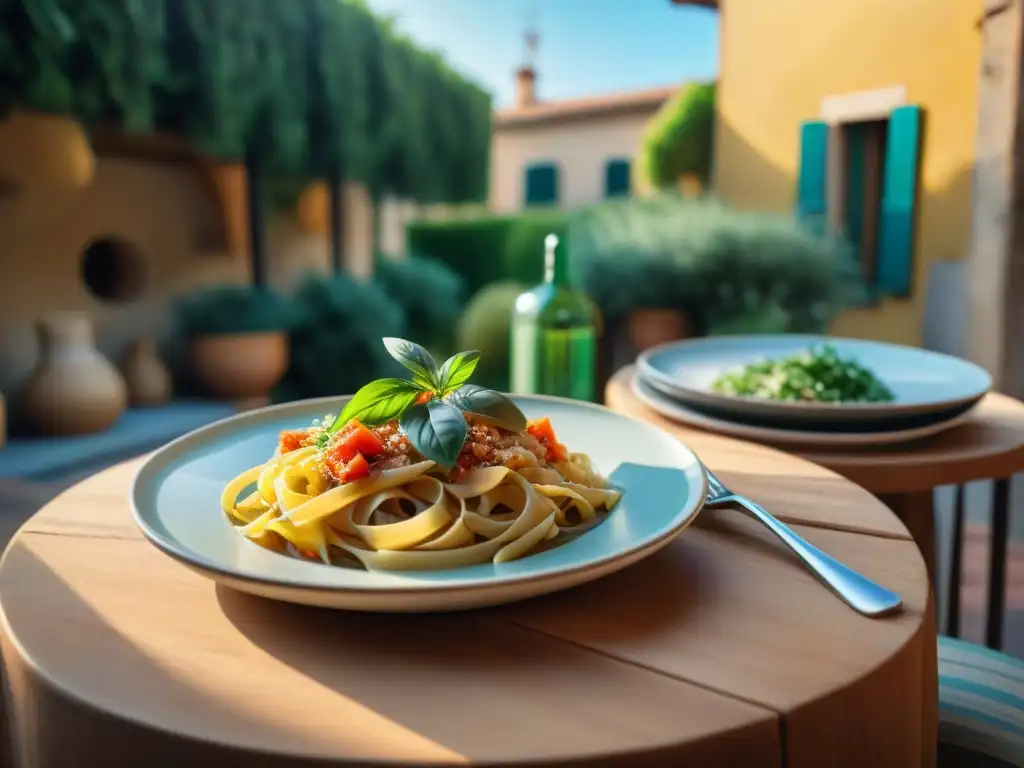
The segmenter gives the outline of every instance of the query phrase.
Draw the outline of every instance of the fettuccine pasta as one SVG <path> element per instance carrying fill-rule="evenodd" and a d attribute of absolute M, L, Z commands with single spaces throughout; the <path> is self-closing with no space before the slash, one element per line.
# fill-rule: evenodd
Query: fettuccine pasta
<path fill-rule="evenodd" d="M 532 422 L 521 435 L 475 421 L 467 414 L 467 439 L 451 471 L 419 455 L 395 421 L 372 429 L 355 423 L 325 441 L 321 427 L 282 433 L 277 451 L 266 463 L 243 472 L 224 488 L 221 505 L 239 533 L 261 546 L 289 555 L 334 564 L 352 563 L 370 570 L 432 570 L 511 561 L 583 532 L 600 522 L 621 496 L 595 472 L 586 454 L 569 452 L 556 438 L 548 418 Z"/>

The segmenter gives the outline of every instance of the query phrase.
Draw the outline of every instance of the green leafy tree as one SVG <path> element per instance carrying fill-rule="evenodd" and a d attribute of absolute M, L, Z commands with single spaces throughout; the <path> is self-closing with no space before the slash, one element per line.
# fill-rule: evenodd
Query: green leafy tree
<path fill-rule="evenodd" d="M 342 178 L 364 182 L 375 195 L 390 193 L 423 201 L 464 202 L 485 198 L 489 157 L 491 96 L 450 68 L 439 55 L 418 48 L 357 0 L 5 0 L 0 3 L 0 112 L 13 107 L 72 116 L 89 127 L 180 135 L 218 159 L 238 161 L 255 152 L 268 174 L 302 180 Z"/>
<path fill-rule="evenodd" d="M 695 175 L 704 183 L 710 178 L 714 125 L 716 87 L 714 83 L 704 84 L 693 83 L 685 86 L 667 101 L 647 126 L 641 153 L 641 171 L 644 178 L 653 188 L 663 188 L 675 185 L 682 176 Z"/>

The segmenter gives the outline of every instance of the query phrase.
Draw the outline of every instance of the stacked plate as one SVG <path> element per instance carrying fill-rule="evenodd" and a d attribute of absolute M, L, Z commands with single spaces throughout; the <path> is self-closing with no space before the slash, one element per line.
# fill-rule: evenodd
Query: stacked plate
<path fill-rule="evenodd" d="M 693 427 L 763 443 L 838 448 L 881 446 L 911 441 L 940 433 L 965 421 L 970 411 L 992 387 L 991 377 L 985 369 L 961 359 L 917 348 L 870 341 L 806 335 L 720 336 L 672 343 L 648 349 L 638 359 L 632 386 L 637 398 L 664 416 Z M 873 373 L 895 396 L 891 402 L 824 403 L 813 401 L 785 401 L 723 394 L 713 390 L 711 384 L 723 374 L 757 362 L 780 359 L 827 344 L 832 346 L 841 359 L 855 361 Z"/>

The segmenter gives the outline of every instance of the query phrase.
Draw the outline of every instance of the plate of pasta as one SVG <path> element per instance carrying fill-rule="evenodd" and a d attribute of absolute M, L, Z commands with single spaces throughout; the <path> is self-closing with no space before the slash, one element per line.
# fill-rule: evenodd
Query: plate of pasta
<path fill-rule="evenodd" d="M 130 491 L 134 518 L 147 539 L 165 553 L 222 585 L 268 598 L 338 609 L 396 612 L 460 610 L 510 602 L 576 586 L 621 569 L 663 548 L 692 522 L 703 504 L 706 482 L 698 457 L 669 433 L 593 404 L 553 397 L 506 395 L 469 383 L 480 353 L 462 352 L 439 365 L 425 349 L 402 339 L 383 339 L 388 351 L 410 372 L 410 377 L 373 380 L 352 396 L 299 401 L 243 413 L 192 432 L 153 453 L 136 474 Z"/>

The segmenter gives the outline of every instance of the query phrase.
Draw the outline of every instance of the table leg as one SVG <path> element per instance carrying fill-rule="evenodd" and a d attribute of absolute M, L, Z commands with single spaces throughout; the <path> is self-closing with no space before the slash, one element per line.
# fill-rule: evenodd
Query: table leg
<path fill-rule="evenodd" d="M 900 519 L 906 526 L 922 554 L 934 589 L 936 585 L 935 563 L 937 546 L 935 532 L 934 495 L 932 491 L 905 494 L 885 494 L 878 496 Z"/>
<path fill-rule="evenodd" d="M 935 594 L 934 589 L 930 591 L 931 597 L 928 604 L 926 620 L 922 628 L 924 647 L 922 657 L 922 686 L 923 690 L 922 713 L 922 768 L 935 768 L 937 761 L 938 731 L 938 702 L 939 698 L 937 644 L 938 639 Z"/>
<path fill-rule="evenodd" d="M 883 495 L 879 497 L 905 524 L 921 552 L 931 581 L 931 586 L 923 637 L 924 644 L 922 678 L 923 690 L 922 723 L 922 768 L 933 768 L 936 763 L 936 752 L 938 735 L 937 718 L 938 703 L 936 606 L 935 601 L 937 585 L 935 566 L 937 545 L 935 531 L 934 494 L 929 491 L 920 493 Z"/>
<path fill-rule="evenodd" d="M 1001 650 L 1004 618 L 1009 528 L 1010 478 L 996 480 L 993 499 L 988 590 L 988 604 L 986 638 L 986 646 Z"/>

